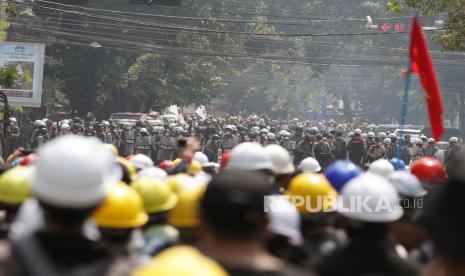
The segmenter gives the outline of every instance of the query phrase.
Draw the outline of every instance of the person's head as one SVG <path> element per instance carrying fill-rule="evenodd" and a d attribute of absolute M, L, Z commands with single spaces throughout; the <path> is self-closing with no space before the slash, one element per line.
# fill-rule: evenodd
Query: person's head
<path fill-rule="evenodd" d="M 102 203 L 107 193 L 107 188 L 117 182 L 121 175 L 119 168 L 115 163 L 114 154 L 95 138 L 87 138 L 75 136 L 67 136 L 57 138 L 41 147 L 38 152 L 39 157 L 33 169 L 32 176 L 32 189 L 35 196 L 44 208 L 47 223 L 60 221 L 62 226 L 70 227 L 80 225 L 96 207 Z"/>
<path fill-rule="evenodd" d="M 401 218 L 404 213 L 402 208 L 399 203 L 399 196 L 395 188 L 384 177 L 368 172 L 359 175 L 348 182 L 342 190 L 338 212 L 345 218 L 348 233 L 352 241 L 357 239 L 368 240 L 380 240 L 386 237 L 388 230 L 388 224 L 396 221 Z M 354 203 L 354 199 L 362 200 L 366 205 L 356 207 Z"/>
<path fill-rule="evenodd" d="M 200 205 L 200 209 L 202 221 L 202 227 L 204 235 L 208 240 L 212 239 L 218 242 L 235 240 L 240 242 L 254 241 L 262 240 L 268 223 L 268 218 L 264 210 L 264 196 L 271 194 L 271 188 L 266 177 L 256 172 L 247 172 L 227 171 L 214 177 L 208 186 Z"/>
<path fill-rule="evenodd" d="M 143 136 L 149 136 L 149 132 L 147 128 L 141 128 L 139 131 L 140 135 Z"/>
<path fill-rule="evenodd" d="M 176 205 L 178 198 L 174 191 L 162 180 L 158 179 L 154 176 L 150 176 L 141 176 L 131 184 L 131 187 L 139 194 L 142 199 L 145 211 L 149 214 L 149 224 L 166 223 L 167 213 Z"/>
<path fill-rule="evenodd" d="M 194 245 L 199 242 L 199 237 L 198 228 L 201 223 L 199 212 L 199 205 L 205 191 L 205 187 L 202 185 L 195 184 L 193 179 L 191 179 L 183 183 L 185 187 L 179 187 L 177 190 L 178 199 L 175 206 L 169 211 L 167 221 L 170 225 L 178 229 L 180 236 L 181 243 Z"/>
<path fill-rule="evenodd" d="M 406 143 L 410 142 L 411 138 L 412 137 L 408 134 L 404 135 L 404 138 Z"/>
<path fill-rule="evenodd" d="M 272 173 L 276 176 L 276 180 L 280 179 L 284 180 L 286 175 L 292 174 L 295 170 L 291 157 L 288 152 L 288 151 L 279 145 L 273 144 L 265 147 L 265 149 L 270 158 L 272 162 Z M 278 184 L 280 183 L 275 183 Z"/>
<path fill-rule="evenodd" d="M 465 210 L 465 202 L 462 198 L 465 193 L 465 176 L 463 168 L 465 164 L 465 156 L 461 154 L 448 165 L 448 179 L 446 184 L 439 189 L 437 195 L 429 204 L 425 204 L 424 209 L 424 213 L 419 217 L 419 222 L 427 231 L 430 235 L 434 244 L 437 256 L 437 261 L 444 267 L 445 271 L 449 271 L 453 275 L 463 275 L 465 270 L 465 239 L 462 238 L 465 231 L 465 220 L 463 214 L 463 210 Z"/>
<path fill-rule="evenodd" d="M 436 142 L 434 138 L 428 138 L 427 141 L 427 145 L 432 146 L 434 146 Z"/>
<path fill-rule="evenodd" d="M 267 174 L 271 174 L 273 166 L 273 162 L 265 149 L 260 144 L 251 142 L 242 143 L 233 148 L 231 152 L 229 160 L 226 169 L 236 171 L 259 171 L 264 172 Z"/>
<path fill-rule="evenodd" d="M 141 227 L 148 221 L 148 216 L 144 209 L 142 200 L 138 193 L 130 187 L 123 183 L 115 184 L 108 193 L 106 198 L 102 205 L 93 213 L 92 218 L 99 229 L 104 240 L 113 244 L 114 245 L 121 245 L 125 246 L 129 241 L 132 233 L 134 229 Z"/>
<path fill-rule="evenodd" d="M 309 143 L 313 141 L 313 136 L 312 136 L 308 134 L 307 133 L 304 137 L 304 141 L 305 143 Z"/>
<path fill-rule="evenodd" d="M 456 146 L 458 143 L 458 138 L 456 137 L 451 137 L 449 140 L 449 146 Z"/>
<path fill-rule="evenodd" d="M 12 222 L 8 220 L 13 220 L 19 208 L 25 200 L 26 201 L 30 196 L 31 192 L 30 183 L 31 167 L 18 166 L 7 171 L 0 176 L 0 207 L 6 211 L 6 215 L 5 222 Z"/>

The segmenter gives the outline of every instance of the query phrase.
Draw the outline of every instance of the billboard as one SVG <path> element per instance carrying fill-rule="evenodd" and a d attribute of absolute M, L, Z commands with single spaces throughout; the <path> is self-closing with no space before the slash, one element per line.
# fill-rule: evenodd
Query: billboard
<path fill-rule="evenodd" d="M 44 57 L 45 45 L 36 43 L 8 42 L 0 42 L 0 68 L 15 68 L 18 75 L 18 79 L 12 87 L 0 87 L 0 91 L 4 92 L 8 97 L 8 101 L 10 105 L 14 105 L 26 107 L 40 107 L 41 103 L 42 88 L 44 61 Z"/>

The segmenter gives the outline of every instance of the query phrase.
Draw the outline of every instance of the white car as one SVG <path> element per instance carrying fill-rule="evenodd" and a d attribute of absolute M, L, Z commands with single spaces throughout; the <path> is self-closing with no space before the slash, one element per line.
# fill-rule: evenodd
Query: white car
<path fill-rule="evenodd" d="M 421 133 L 421 130 L 411 129 L 396 129 L 394 133 L 396 136 L 397 137 L 404 137 L 406 135 L 410 135 L 412 139 L 413 138 L 419 138 Z M 402 132 L 402 136 L 401 134 Z"/>

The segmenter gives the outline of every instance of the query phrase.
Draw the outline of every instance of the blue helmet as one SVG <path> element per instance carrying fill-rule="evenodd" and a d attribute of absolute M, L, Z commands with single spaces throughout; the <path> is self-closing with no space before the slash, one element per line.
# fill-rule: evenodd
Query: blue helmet
<path fill-rule="evenodd" d="M 394 167 L 396 171 L 403 170 L 405 170 L 406 164 L 405 166 L 405 162 L 401 159 L 396 158 L 392 158 L 390 161 L 390 162 Z"/>
<path fill-rule="evenodd" d="M 352 162 L 343 160 L 339 160 L 328 167 L 325 172 L 326 177 L 337 191 L 340 192 L 344 186 L 348 181 L 362 173 L 362 170 Z"/>

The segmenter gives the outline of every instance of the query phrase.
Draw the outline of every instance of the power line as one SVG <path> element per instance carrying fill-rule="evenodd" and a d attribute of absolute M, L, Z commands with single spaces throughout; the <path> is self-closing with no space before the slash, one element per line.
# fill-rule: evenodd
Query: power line
<path fill-rule="evenodd" d="M 392 48 L 388 47 L 353 44 L 334 43 L 316 42 L 302 44 L 303 47 L 310 47 L 318 45 L 324 45 L 328 47 L 338 47 L 347 48 L 364 49 L 384 51 L 389 51 L 404 52 L 408 50 L 404 48 Z M 109 24 L 111 28 L 116 27 L 124 27 L 128 26 L 134 28 L 134 26 L 99 22 L 82 22 L 81 20 L 63 19 L 58 18 L 58 20 L 68 21 L 73 22 L 79 22 L 80 24 L 65 23 L 57 21 L 52 22 L 57 24 L 57 25 L 64 29 L 61 25 L 79 26 L 87 29 L 91 27 L 95 27 L 99 28 L 101 24 L 104 26 L 100 28 L 107 29 Z M 175 40 L 155 38 L 150 38 L 151 40 L 158 41 L 162 41 L 174 43 L 184 43 L 198 45 L 198 43 L 194 42 L 190 42 Z M 288 46 L 296 46 L 288 44 L 291 42 L 295 44 L 295 41 L 291 41 L 265 40 L 266 42 L 276 44 L 284 44 Z M 102 34 L 106 34 L 114 36 L 119 35 L 123 37 L 140 37 L 136 36 L 130 36 L 114 33 L 100 33 Z M 157 30 L 152 28 L 145 27 L 142 29 L 150 32 L 161 33 Z M 247 49 L 274 50 L 271 48 L 251 47 L 249 45 Z M 19 21 L 23 21 L 30 22 L 30 20 L 24 18 L 14 19 L 13 23 Z M 209 45 L 214 46 L 223 46 L 226 44 L 217 44 L 209 42 Z M 431 51 L 432 53 L 436 53 L 444 55 L 441 51 Z M 82 30 L 66 29 L 66 30 L 83 32 Z M 291 51 L 288 49 L 275 49 L 281 51 Z M 459 54 L 447 53 L 445 54 L 450 55 L 461 55 Z M 47 24 L 51 24 L 49 20 L 48 20 L 43 23 Z M 139 28 L 131 30 L 141 31 Z M 164 30 L 161 34 L 166 34 Z M 175 34 L 175 32 L 170 31 L 170 33 Z M 256 40 L 256 38 L 253 38 L 252 41 Z M 292 50 L 299 51 L 298 49 L 294 49 Z M 87 26 L 83 26 L 84 23 Z M 116 29 L 121 29 L 119 28 L 113 28 Z M 144 39 L 148 37 L 144 37 Z"/>
<path fill-rule="evenodd" d="M 397 66 L 405 63 L 407 59 L 400 59 L 396 60 L 392 59 L 378 59 L 370 58 L 346 59 L 342 58 L 338 59 L 316 58 L 287 57 L 271 55 L 264 55 L 236 53 L 187 48 L 179 47 L 168 47 L 161 45 L 155 45 L 144 43 L 129 41 L 118 41 L 113 39 L 98 37 L 100 36 L 70 34 L 66 32 L 54 31 L 54 33 L 81 39 L 85 37 L 92 40 L 98 40 L 113 43 L 125 43 L 129 45 L 155 50 L 161 53 L 180 53 L 185 55 L 194 56 L 228 57 L 239 58 L 247 58 L 261 60 L 268 60 L 273 61 L 277 60 L 282 61 L 288 61 L 304 62 L 317 65 L 356 66 L 375 65 L 375 64 L 380 66 L 391 65 Z M 447 63 L 452 64 L 451 61 L 440 61 L 436 60 L 437 63 L 446 65 Z M 39 31 L 42 29 L 30 27 L 33 29 Z"/>
<path fill-rule="evenodd" d="M 260 16 L 276 18 L 297 19 L 305 20 L 324 21 L 351 21 L 366 22 L 366 18 L 342 17 L 335 17 L 331 16 L 331 18 L 318 18 L 311 15 L 304 15 L 303 13 L 300 15 L 286 15 L 280 14 L 258 13 L 247 12 L 241 11 L 242 12 L 231 11 L 230 7 L 224 7 L 228 10 L 216 10 L 212 8 L 206 9 L 167 6 L 163 5 L 151 4 L 151 6 L 157 7 L 158 10 L 169 10 L 170 13 L 177 11 L 185 11 L 204 12 L 220 14 L 230 14 L 244 16 Z M 391 17 L 381 17 L 373 18 L 376 20 L 386 20 L 407 19 L 407 18 L 411 20 L 412 16 L 395 16 Z M 96 3 L 111 3 L 112 5 L 125 6 L 134 6 L 133 4 L 125 3 L 119 3 L 112 1 L 97 0 Z M 283 12 L 283 10 L 274 9 L 276 11 Z M 253 5 L 250 9 L 256 8 Z M 444 13 L 440 13 L 436 15 L 441 15 Z M 425 17 L 430 17 L 428 16 L 422 16 Z"/>
<path fill-rule="evenodd" d="M 262 21 L 243 19 L 222 18 L 202 17 L 181 16 L 175 15 L 151 14 L 144 13 L 105 9 L 84 7 L 81 6 L 59 3 L 42 0 L 35 0 L 38 2 L 66 7 L 75 8 L 90 11 L 94 11 L 111 13 L 133 15 L 159 18 L 170 19 L 198 20 L 205 21 L 231 22 L 236 23 L 249 23 L 272 24 L 297 25 L 310 25 L 311 22 L 338 22 L 347 21 L 366 22 L 366 19 L 347 18 L 331 19 L 315 19 L 307 18 L 300 21 L 280 21 L 272 20 Z M 388 20 L 391 18 L 386 18 L 382 19 L 375 18 L 373 20 Z M 400 17 L 392 17 L 395 18 L 402 18 Z M 411 18 L 409 17 L 402 17 L 405 18 Z"/>
<path fill-rule="evenodd" d="M 146 26 L 152 26 L 161 28 L 165 28 L 171 30 L 186 31 L 204 33 L 229 34 L 241 35 L 248 36 L 257 36 L 280 37 L 312 37 L 335 36 L 354 36 L 377 35 L 393 35 L 404 34 L 408 33 L 407 31 L 399 32 L 369 32 L 347 33 L 324 33 L 316 34 L 318 33 L 308 34 L 276 34 L 264 33 L 242 32 L 238 31 L 218 30 L 199 28 L 182 27 L 164 24 L 160 24 L 156 23 L 137 20 L 118 18 L 106 16 L 96 15 L 80 12 L 67 10 L 52 8 L 40 6 L 36 6 L 42 9 L 58 11 L 71 14 L 113 21 L 129 23 Z M 20 5 L 35 6 L 28 4 L 18 2 L 14 2 Z M 447 28 L 450 29 L 458 29 L 456 28 Z M 465 27 L 457 27 L 460 28 L 465 28 Z M 443 29 L 436 29 L 439 30 L 445 30 Z"/>
<path fill-rule="evenodd" d="M 195 42 L 183 41 L 164 39 L 150 38 L 132 35 L 126 35 L 111 33 L 106 33 L 89 31 L 79 30 L 67 28 L 59 27 L 61 28 L 50 28 L 46 29 L 42 28 L 42 31 L 64 31 L 64 32 L 97 35 L 105 35 L 111 38 L 121 39 L 139 39 L 149 43 L 154 41 L 161 42 L 173 43 L 178 45 L 181 44 L 186 44 L 199 45 Z M 291 53 L 290 49 L 269 48 L 255 47 L 248 46 L 243 50 L 247 51 L 252 50 L 262 50 L 264 51 L 269 50 L 273 52 Z M 307 54 L 320 54 L 321 51 L 317 52 L 311 51 L 300 51 L 294 48 L 293 53 Z M 348 54 L 340 53 L 341 54 L 330 53 L 326 50 L 323 52 L 326 54 L 331 54 L 331 56 L 339 56 L 346 57 Z M 226 44 L 219 44 L 209 43 L 209 46 L 217 46 L 224 47 Z M 357 55 L 360 57 L 365 57 L 369 58 L 373 56 L 367 55 Z M 30 25 L 20 23 L 20 25 L 30 28 Z M 162 46 L 171 46 L 166 44 Z M 314 46 L 313 44 L 308 46 Z"/>

